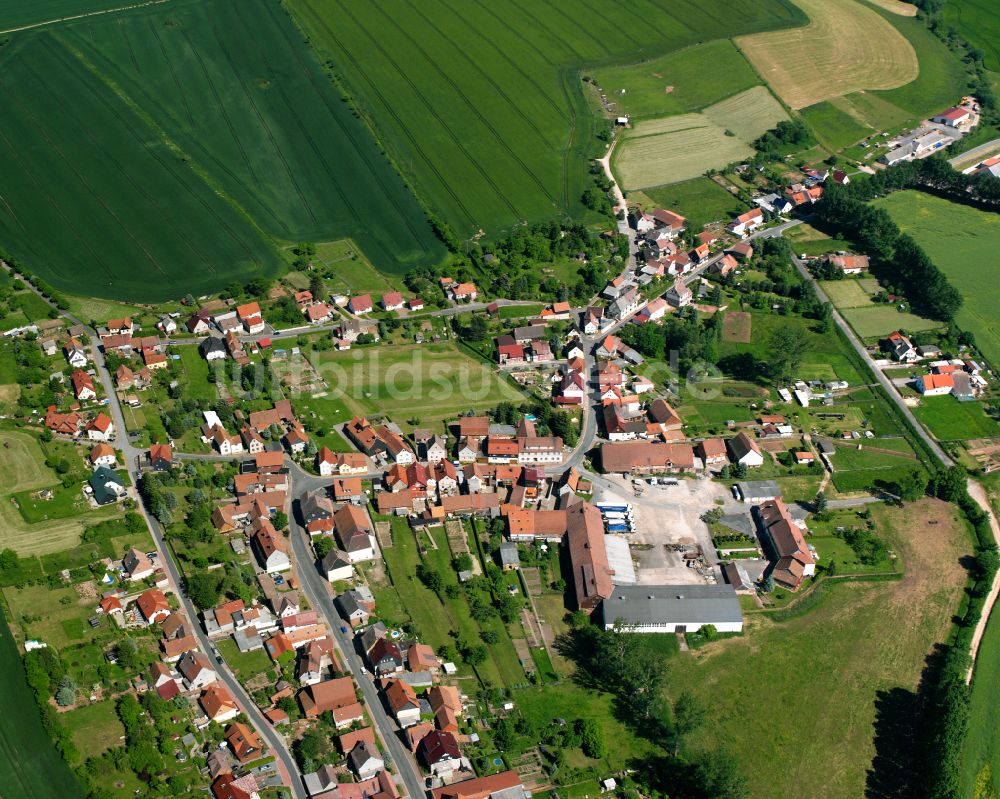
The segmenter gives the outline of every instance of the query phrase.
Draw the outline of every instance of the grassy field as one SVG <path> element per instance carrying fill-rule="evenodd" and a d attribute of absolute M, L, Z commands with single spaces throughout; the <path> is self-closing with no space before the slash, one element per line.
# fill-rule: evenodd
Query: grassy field
<path fill-rule="evenodd" d="M 995 291 L 983 291 L 983 279 L 995 262 L 995 255 L 1000 247 L 1000 216 L 913 191 L 895 193 L 877 201 L 877 205 L 888 211 L 902 230 L 912 235 L 963 296 L 964 303 L 957 316 L 958 326 L 974 334 L 977 345 L 994 366 L 1000 363 L 1000 308 Z"/>
<path fill-rule="evenodd" d="M 881 337 L 899 329 L 915 332 L 932 330 L 942 327 L 942 323 L 924 318 L 908 312 L 900 312 L 894 305 L 884 305 L 850 308 L 842 310 L 842 314 L 860 338 L 868 339 Z"/>
<path fill-rule="evenodd" d="M 924 118 L 952 105 L 966 92 L 967 80 L 964 68 L 956 54 L 951 52 L 927 27 L 923 20 L 904 17 L 876 8 L 878 14 L 907 39 L 917 54 L 920 64 L 919 74 L 916 79 L 898 88 L 872 92 L 866 96 L 877 102 L 870 107 L 877 110 L 880 103 L 890 104 L 904 111 L 904 120 L 911 122 Z M 856 94 L 846 98 L 852 105 L 860 110 L 865 105 L 864 101 L 858 103 Z M 891 109 L 887 104 L 881 113 L 891 113 Z M 877 122 L 867 120 L 878 127 Z"/>
<path fill-rule="evenodd" d="M 984 62 L 987 68 L 994 71 L 1000 71 L 1000 19 L 997 15 L 995 5 L 989 0 L 952 0 L 944 6 L 942 15 L 945 22 L 954 27 L 977 48 L 984 52 Z"/>
<path fill-rule="evenodd" d="M 444 342 L 439 344 L 403 345 L 390 348 L 357 349 L 343 353 L 328 352 L 315 354 L 315 366 L 335 391 L 331 396 L 341 401 L 351 414 L 387 415 L 403 427 L 409 425 L 408 419 L 420 418 L 419 426 L 453 417 L 469 409 L 487 410 L 503 400 L 519 401 L 523 396 L 482 362 L 467 356 L 454 343 Z"/>
<path fill-rule="evenodd" d="M 842 279 L 844 280 L 820 281 L 820 286 L 827 295 L 831 303 L 839 309 L 867 307 L 872 305 L 871 283 L 875 281 L 866 280 Z"/>
<path fill-rule="evenodd" d="M 977 402 L 960 402 L 949 396 L 923 398 L 919 407 L 914 409 L 914 414 L 930 431 L 939 440 L 962 440 L 1000 435 L 1000 425 L 985 413 L 981 404 Z"/>
<path fill-rule="evenodd" d="M 663 186 L 644 189 L 639 195 L 645 195 L 655 206 L 671 209 L 687 217 L 690 229 L 698 231 L 707 223 L 729 219 L 747 210 L 747 206 L 737 197 L 731 194 L 717 183 L 703 176 Z M 629 199 L 634 199 L 637 193 L 631 193 Z"/>
<path fill-rule="evenodd" d="M 42 727 L 31 690 L 25 680 L 19 653 L 6 621 L 0 612 L 0 669 L 4 699 L 4 713 L 0 714 L 0 781 L 5 795 L 22 799 L 61 799 L 65 797 L 80 796 L 82 792 L 69 768 Z"/>
<path fill-rule="evenodd" d="M 686 48 L 658 58 L 638 63 L 595 70 L 592 74 L 597 83 L 615 105 L 616 112 L 635 118 L 654 117 L 695 111 L 762 82 L 730 39 L 721 39 Z M 725 74 L 725 82 L 718 78 Z"/>
<path fill-rule="evenodd" d="M 289 5 L 322 59 L 329 58 L 363 114 L 377 132 L 380 141 L 428 204 L 464 238 L 481 228 L 491 233 L 523 219 L 549 218 L 561 213 L 581 214 L 579 198 L 586 184 L 586 158 L 594 154 L 593 130 L 597 120 L 584 97 L 577 70 L 659 56 L 700 41 L 803 23 L 803 14 L 786 0 L 713 0 L 699 5 L 649 2 L 642 5 L 581 3 L 570 8 L 560 4 L 460 4 L 450 0 L 392 5 L 350 3 L 345 0 L 292 0 Z"/>
<path fill-rule="evenodd" d="M 729 312 L 724 316 L 722 337 L 724 341 L 739 343 L 749 343 L 752 339 L 752 316 L 747 312 Z"/>
<path fill-rule="evenodd" d="M 969 709 L 968 732 L 963 749 L 962 796 L 974 796 L 973 787 L 980 772 L 986 766 L 991 767 L 993 791 L 1000 792 L 1000 717 L 996 712 L 997 687 L 1000 683 L 1000 613 L 990 615 L 977 655 Z"/>
<path fill-rule="evenodd" d="M 641 188 L 688 180 L 700 175 L 709 169 L 721 167 L 752 154 L 751 141 L 788 116 L 766 87 L 757 86 L 706 108 L 701 113 L 693 113 L 640 122 L 629 133 L 614 157 L 615 168 L 625 188 Z"/>
<path fill-rule="evenodd" d="M 841 583 L 827 587 L 824 598 L 811 611 L 778 624 L 748 613 L 751 634 L 709 645 L 670 661 L 667 683 L 672 697 L 689 688 L 712 706 L 729 708 L 728 712 L 715 714 L 693 745 L 725 740 L 738 757 L 749 782 L 750 796 L 798 796 L 820 768 L 823 788 L 806 793 L 833 799 L 895 794 L 866 790 L 866 781 L 875 755 L 889 756 L 875 745 L 906 745 L 890 739 L 913 726 L 914 694 L 928 653 L 946 638 L 967 577 L 958 560 L 969 551 L 968 533 L 952 507 L 929 499 L 902 508 L 872 507 L 878 531 L 902 557 L 906 575 L 899 581 L 874 583 Z M 780 708 L 799 708 L 802 712 L 775 712 Z"/>
<path fill-rule="evenodd" d="M 400 288 L 392 276 L 379 271 L 371 263 L 360 249 L 352 240 L 344 239 L 336 241 L 317 244 L 315 263 L 321 264 L 331 277 L 325 281 L 329 289 L 349 294 L 373 292 L 377 294 Z"/>
<path fill-rule="evenodd" d="M 907 40 L 873 9 L 855 0 L 796 0 L 810 18 L 809 25 L 795 29 L 756 34 L 737 39 L 738 46 L 784 102 L 793 109 L 801 109 L 832 98 L 860 90 L 896 88 L 917 79 L 919 66 L 915 51 Z"/>
<path fill-rule="evenodd" d="M 831 150 L 838 151 L 856 143 L 872 133 L 872 127 L 863 124 L 827 100 L 801 109 L 800 114 L 804 121 L 809 125 L 817 139 Z"/>
<path fill-rule="evenodd" d="M 73 41 L 102 72 L 119 85 L 270 235 L 285 240 L 329 240 L 346 236 L 365 242 L 367 254 L 381 269 L 400 274 L 412 266 L 441 260 L 445 249 L 433 235 L 421 209 L 334 88 L 280 6 L 264 0 L 219 0 L 210 4 L 187 2 L 73 27 Z"/>
<path fill-rule="evenodd" d="M 0 484 L 6 491 L 15 492 L 38 488 L 51 485 L 57 481 L 55 473 L 44 464 L 45 456 L 35 438 L 24 431 L 0 430 L 0 445 L 3 451 L 3 457 L 0 461 Z"/>
<path fill-rule="evenodd" d="M 123 745 L 121 739 L 124 734 L 124 728 L 117 715 L 114 702 L 110 700 L 103 701 L 77 708 L 63 715 L 62 720 L 71 729 L 73 741 L 83 758 L 98 757 L 111 748 Z"/>

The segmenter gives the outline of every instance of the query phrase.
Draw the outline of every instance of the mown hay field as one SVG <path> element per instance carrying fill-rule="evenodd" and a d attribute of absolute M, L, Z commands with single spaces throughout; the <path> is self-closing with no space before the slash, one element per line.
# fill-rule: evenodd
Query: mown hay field
<path fill-rule="evenodd" d="M 752 154 L 751 141 L 788 116 L 766 87 L 757 86 L 713 105 L 701 112 L 639 122 L 624 140 L 621 151 L 616 153 L 615 167 L 623 186 L 627 189 L 650 187 L 692 179 L 712 168 L 719 168 Z"/>
<path fill-rule="evenodd" d="M 616 105 L 616 111 L 636 119 L 693 111 L 759 84 L 761 80 L 730 39 L 719 39 L 683 49 L 661 57 L 627 65 L 606 67 L 593 71 L 593 76 L 599 86 Z"/>
<path fill-rule="evenodd" d="M 810 18 L 809 24 L 800 28 L 755 34 L 738 38 L 737 43 L 745 55 L 786 104 L 794 109 L 799 109 L 859 90 L 897 88 L 917 79 L 919 67 L 916 53 L 910 43 L 886 20 L 872 8 L 856 0 L 795 0 Z"/>
<path fill-rule="evenodd" d="M 872 292 L 868 290 L 870 281 L 865 281 L 850 279 L 821 281 L 820 286 L 827 295 L 833 305 L 840 309 L 863 307 L 873 305 Z"/>
<path fill-rule="evenodd" d="M 1000 249 L 1000 216 L 915 191 L 895 192 L 875 204 L 887 210 L 899 227 L 917 241 L 963 296 L 964 302 L 957 316 L 958 326 L 973 333 L 977 345 L 995 368 L 1000 365 L 1000 299 L 994 288 L 997 284 L 997 266 L 996 254 Z"/>
<path fill-rule="evenodd" d="M 873 133 L 872 128 L 859 120 L 833 102 L 824 101 L 801 109 L 802 119 L 809 125 L 817 139 L 832 150 L 840 150 L 854 144 Z"/>
<path fill-rule="evenodd" d="M 428 204 L 461 236 L 503 230 L 522 220 L 583 213 L 579 198 L 587 183 L 586 162 L 599 148 L 593 134 L 597 120 L 584 99 L 577 69 L 658 56 L 696 42 L 728 37 L 736 33 L 805 24 L 803 14 L 787 0 L 712 0 L 697 4 L 650 0 L 624 4 L 581 3 L 460 3 L 450 0 L 363 5 L 342 0 L 290 0 L 289 6 L 322 59 L 330 59 L 348 91 L 398 165 Z"/>

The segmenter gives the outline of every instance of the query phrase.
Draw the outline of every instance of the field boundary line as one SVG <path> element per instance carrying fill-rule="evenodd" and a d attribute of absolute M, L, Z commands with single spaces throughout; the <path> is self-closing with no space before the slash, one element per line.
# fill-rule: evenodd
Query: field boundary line
<path fill-rule="evenodd" d="M 102 9 L 71 16 L 53 19 L 4 30 L 0 30 L 0 34 L 8 34 L 71 21 L 102 15 L 107 15 L 170 2 L 172 0 L 145 0 L 147 1 L 109 9 Z"/>
<path fill-rule="evenodd" d="M 365 167 L 378 186 L 387 203 L 396 210 L 398 219 L 403 223 L 411 234 L 415 245 L 425 254 L 430 255 L 431 251 L 408 215 L 403 212 L 395 195 L 386 184 L 384 178 L 362 151 L 357 138 L 332 107 L 329 100 L 317 86 L 316 79 L 322 79 L 343 101 L 352 99 L 343 92 L 340 86 L 329 80 L 317 60 L 314 71 L 305 63 L 301 51 L 289 40 L 288 33 L 297 29 L 293 18 L 286 13 L 286 19 L 276 21 L 276 25 L 282 30 L 282 35 L 313 92 L 328 111 L 331 118 L 341 132 L 345 141 L 349 141 L 359 160 Z M 390 167 L 399 176 L 403 189 L 416 200 L 415 193 L 395 167 L 386 153 L 384 156 Z M 359 252 L 363 252 L 356 244 L 352 238 L 352 243 Z M 344 193 L 338 184 L 337 192 Z M 377 139 L 371 134 L 372 140 L 377 144 Z M 418 200 L 417 205 L 423 210 Z"/>

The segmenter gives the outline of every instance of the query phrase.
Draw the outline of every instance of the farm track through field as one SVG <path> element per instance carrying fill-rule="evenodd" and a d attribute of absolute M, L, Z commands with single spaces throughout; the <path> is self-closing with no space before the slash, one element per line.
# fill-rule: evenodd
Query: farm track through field
<path fill-rule="evenodd" d="M 111 115 L 116 117 L 122 125 L 131 135 L 133 140 L 163 167 L 164 172 L 173 178 L 176 182 L 191 199 L 203 208 L 206 214 L 214 220 L 216 230 L 224 230 L 232 242 L 243 251 L 251 262 L 259 265 L 259 259 L 251 246 L 233 228 L 206 200 L 204 196 L 194 191 L 190 183 L 182 179 L 176 170 L 176 164 L 165 158 L 154 148 L 146 147 L 147 137 L 140 135 L 131 122 L 116 109 L 107 96 L 101 94 L 85 83 L 86 88 L 108 111 Z M 205 260 L 210 273 L 215 274 L 217 270 L 211 257 L 206 256 Z M 75 56 L 76 61 L 87 66 L 81 59 L 68 45 L 64 45 L 69 53 Z M 99 78 L 107 85 L 107 77 L 98 74 Z M 197 180 L 202 180 L 196 175 Z M 144 192 L 144 196 L 150 196 Z"/>
<path fill-rule="evenodd" d="M 341 5 L 342 10 L 367 37 L 404 82 L 409 86 L 415 97 L 419 99 L 429 114 L 433 117 L 436 113 L 433 106 L 400 65 L 386 50 L 381 43 L 345 6 Z M 448 133 L 449 137 L 487 184 L 493 189 L 497 196 L 514 216 L 520 218 L 521 214 L 509 198 L 502 191 L 481 163 L 472 156 L 462 140 L 444 118 L 440 118 L 441 127 Z"/>
<path fill-rule="evenodd" d="M 202 73 L 209 88 L 216 100 L 216 104 L 229 130 L 230 135 L 240 154 L 255 185 L 260 188 L 260 181 L 255 172 L 248 156 L 236 132 L 235 127 L 228 113 L 216 86 L 200 53 L 194 45 L 186 31 L 182 30 L 181 34 L 187 43 L 189 49 L 197 60 L 201 68 Z"/>
<path fill-rule="evenodd" d="M 21 229 L 21 230 L 26 232 L 27 229 L 3 194 L 0 192 L 0 202 Z"/>
<path fill-rule="evenodd" d="M 375 83 L 350 52 L 325 19 L 314 13 L 315 22 L 323 29 L 340 50 L 340 55 L 350 63 L 365 82 L 386 111 L 396 123 L 400 132 L 409 142 L 414 151 L 437 179 L 442 188 L 452 199 L 457 207 L 466 218 L 469 224 L 474 227 L 479 223 L 453 188 L 417 141 L 412 132 L 403 122 L 393 105 L 387 99 Z"/>
<path fill-rule="evenodd" d="M 555 143 L 549 140 L 518 104 L 514 102 L 504 89 L 467 54 L 464 49 L 458 46 L 450 36 L 439 26 L 435 26 L 432 22 L 420 9 L 419 5 L 415 4 L 411 0 L 407 0 L 406 5 L 423 20 L 425 24 L 447 42 L 456 53 L 491 85 L 496 92 L 528 127 L 535 131 L 539 138 L 549 146 L 556 147 Z M 537 89 L 539 85 L 529 79 L 530 83 Z M 549 100 L 550 104 L 561 114 L 562 112 Z M 448 78 L 455 89 L 459 88 Z"/>
<path fill-rule="evenodd" d="M 534 183 L 539 190 L 556 208 L 559 204 L 546 185 L 513 149 L 507 140 L 486 117 L 479 109 L 478 105 L 471 100 L 466 93 L 439 65 L 437 60 L 432 58 L 414 36 L 409 39 L 413 46 L 434 69 L 437 74 L 447 83 L 484 127 L 490 132 L 497 143 Z M 379 7 L 385 17 L 402 36 L 406 34 L 393 15 L 386 14 L 384 10 Z M 529 127 L 544 142 L 544 137 L 533 122 L 526 120 Z M 499 187 L 489 178 L 490 185 L 500 192 Z M 517 216 L 524 216 L 516 212 L 511 201 L 511 209 Z M 484 178 L 487 173 L 483 170 Z"/>
<path fill-rule="evenodd" d="M 318 225 L 318 219 L 313 210 L 312 205 L 307 199 L 283 150 L 277 141 L 273 131 L 266 117 L 261 112 L 240 71 L 236 67 L 229 51 L 224 44 L 215 25 L 212 25 L 211 30 L 219 49 L 225 58 L 234 78 L 241 88 L 249 106 L 255 115 L 273 150 L 283 166 L 289 181 L 298 196 L 303 209 L 307 212 L 314 225 Z"/>
<path fill-rule="evenodd" d="M 122 160 L 107 150 L 106 146 L 102 144 L 87 121 L 78 114 L 74 114 L 78 126 L 82 130 L 97 152 L 103 153 L 125 180 L 139 195 L 143 197 L 154 207 L 162 212 L 160 218 L 202 263 L 207 271 L 213 274 L 217 271 L 210 257 L 188 233 L 176 224 L 166 209 L 154 195 L 146 190 L 143 181 L 135 179 L 124 167 Z M 130 123 L 120 116 L 116 114 L 107 97 L 96 92 L 90 84 L 81 81 L 84 90 L 88 92 L 112 114 L 118 116 L 124 130 L 129 131 L 138 143 L 143 144 L 143 140 L 139 138 Z M 173 169 L 150 149 L 147 151 L 164 167 L 165 171 L 174 176 Z M 61 50 L 54 57 L 62 60 L 64 54 Z M 209 214 L 213 213 L 209 206 L 205 206 Z M 192 193 L 193 199 L 199 199 Z M 225 227 L 221 220 L 216 220 Z M 35 72 L 29 66 L 29 71 Z"/>
<path fill-rule="evenodd" d="M 607 43 L 603 41 L 592 33 L 583 25 L 572 16 L 566 14 L 558 4 L 552 4 L 550 7 L 586 37 L 597 45 L 597 52 L 603 52 L 608 49 Z M 616 30 L 618 26 L 611 26 L 607 31 Z"/>
<path fill-rule="evenodd" d="M 135 55 L 131 40 L 125 27 L 123 19 L 119 18 L 117 21 L 118 28 L 121 33 L 129 52 L 130 59 L 137 74 L 141 74 L 141 69 Z"/>

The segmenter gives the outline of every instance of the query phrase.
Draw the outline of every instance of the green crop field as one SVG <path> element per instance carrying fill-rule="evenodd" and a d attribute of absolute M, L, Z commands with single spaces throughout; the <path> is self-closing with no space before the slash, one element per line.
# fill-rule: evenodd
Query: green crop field
<path fill-rule="evenodd" d="M 946 23 L 958 29 L 961 35 L 985 53 L 984 61 L 987 68 L 995 72 L 1000 72 L 1000 17 L 992 0 L 951 0 L 943 6 L 943 18 Z"/>
<path fill-rule="evenodd" d="M 581 214 L 579 198 L 586 184 L 586 158 L 595 154 L 594 115 L 584 98 L 578 68 L 655 58 L 695 42 L 804 23 L 804 14 L 785 0 L 712 0 L 697 4 L 645 0 L 636 4 L 581 3 L 458 3 L 453 0 L 432 0 L 422 3 L 360 4 L 339 0 L 291 0 L 289 5 L 322 59 L 331 59 L 341 80 L 391 156 L 428 204 L 462 237 L 482 228 L 491 233 L 525 219 L 547 218 L 564 213 Z"/>
<path fill-rule="evenodd" d="M 8 111 L 0 138 L 0 171 L 5 177 L 0 214 L 0 243 L 57 287 L 88 294 L 148 299 L 206 289 L 236 279 L 277 272 L 280 260 L 255 230 L 156 137 L 135 113 L 84 67 L 53 33 L 28 33 L 3 52 L 4 95 Z"/>
<path fill-rule="evenodd" d="M 658 187 L 644 189 L 641 193 L 630 193 L 630 200 L 644 195 L 657 206 L 670 209 L 682 214 L 688 219 L 689 228 L 696 231 L 701 229 L 707 223 L 729 219 L 747 210 L 747 206 L 737 197 L 715 182 L 703 176 L 700 176 L 689 180 Z"/>
<path fill-rule="evenodd" d="M 899 329 L 915 332 L 932 330 L 942 327 L 942 323 L 924 318 L 908 312 L 901 312 L 892 305 L 871 305 L 866 307 L 848 308 L 841 312 L 843 316 L 861 338 L 868 339 L 881 337 Z"/>
<path fill-rule="evenodd" d="M 661 116 L 697 110 L 761 83 L 759 78 L 733 43 L 725 38 L 673 52 L 662 57 L 638 63 L 595 70 L 592 77 L 615 105 L 615 111 L 636 118 Z"/>
<path fill-rule="evenodd" d="M 1000 791 L 1000 717 L 996 712 L 997 691 L 1000 684 L 1000 613 L 990 615 L 977 655 L 969 708 L 968 734 L 963 747 L 962 796 L 974 796 L 973 787 L 982 770 L 988 765 L 992 776 L 991 783 L 994 791 Z"/>
<path fill-rule="evenodd" d="M 0 243 L 57 287 L 82 294 L 147 301 L 215 290 L 232 281 L 276 273 L 283 265 L 274 244 L 282 240 L 326 240 L 349 236 L 362 241 L 379 269 L 399 274 L 414 265 L 439 261 L 444 253 L 417 202 L 338 93 L 280 6 L 261 0 L 217 0 L 211 3 L 180 2 L 78 20 L 53 29 L 20 34 L 4 52 L 5 95 L 12 112 L 0 141 L 0 171 L 9 177 L 0 208 Z"/>
<path fill-rule="evenodd" d="M 989 277 L 997 267 L 996 254 L 1000 246 L 1000 215 L 989 213 L 914 191 L 895 193 L 877 201 L 877 205 L 887 210 L 902 230 L 912 235 L 963 296 L 964 303 L 957 317 L 958 326 L 974 334 L 977 346 L 994 366 L 1000 363 L 1000 303 L 996 291 L 984 291 L 984 285 L 995 285 L 996 277 Z"/>
<path fill-rule="evenodd" d="M 18 651 L 6 620 L 0 611 L 0 669 L 4 699 L 4 711 L 0 716 L 0 781 L 4 795 L 21 799 L 59 799 L 83 795 L 81 790 L 68 766 L 58 753 L 42 726 L 32 693 L 25 679 Z"/>
<path fill-rule="evenodd" d="M 19 27 L 36 25 L 75 16 L 131 5 L 134 0 L 6 0 L 0 6 L 0 34 Z"/>
<path fill-rule="evenodd" d="M 872 133 L 872 129 L 845 112 L 829 101 L 825 101 L 806 107 L 800 111 L 803 120 L 809 125 L 817 139 L 830 149 L 840 150 L 856 143 Z"/>

